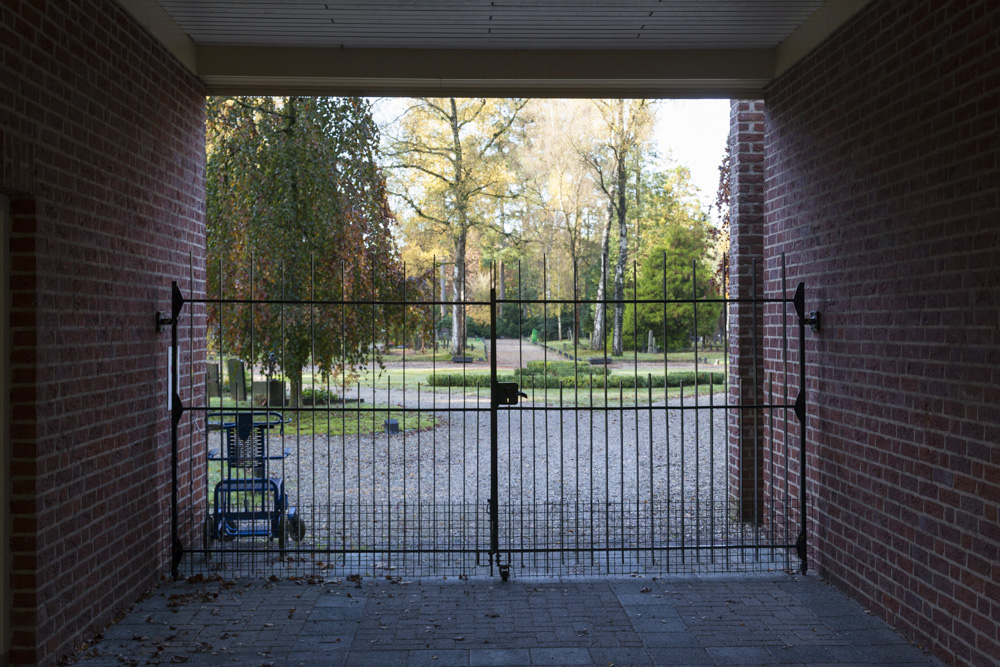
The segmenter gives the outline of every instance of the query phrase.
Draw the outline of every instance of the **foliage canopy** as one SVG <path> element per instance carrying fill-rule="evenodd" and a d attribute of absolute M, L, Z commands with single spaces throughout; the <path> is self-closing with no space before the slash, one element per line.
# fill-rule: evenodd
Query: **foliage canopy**
<path fill-rule="evenodd" d="M 406 286 L 395 242 L 383 175 L 376 159 L 379 135 L 367 103 L 359 98 L 243 97 L 207 100 L 207 184 L 208 292 L 227 298 L 260 301 L 252 306 L 240 305 L 208 311 L 210 337 L 227 353 L 250 363 L 263 363 L 272 353 L 292 385 L 293 401 L 298 395 L 302 370 L 310 361 L 323 373 L 342 372 L 365 362 L 374 355 L 373 321 L 383 330 L 401 326 L 401 312 L 378 313 L 372 308 L 280 304 L 276 302 L 330 300 L 385 300 L 395 298 Z M 411 298 L 420 282 L 410 281 Z"/>
<path fill-rule="evenodd" d="M 627 305 L 624 321 L 625 344 L 632 349 L 646 346 L 648 332 L 652 331 L 656 345 L 662 350 L 687 348 L 692 337 L 710 335 L 717 330 L 722 304 L 716 301 L 699 301 L 697 308 L 689 303 L 666 303 L 673 300 L 711 299 L 718 296 L 707 251 L 710 237 L 710 227 L 704 222 L 695 224 L 669 224 L 661 230 L 661 242 L 650 249 L 640 266 L 635 281 L 635 294 L 637 301 L 654 300 L 665 303 L 639 303 Z"/>

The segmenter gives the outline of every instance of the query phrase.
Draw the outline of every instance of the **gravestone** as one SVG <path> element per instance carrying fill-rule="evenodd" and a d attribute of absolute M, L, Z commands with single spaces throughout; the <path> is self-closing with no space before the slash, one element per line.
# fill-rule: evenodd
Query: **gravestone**
<path fill-rule="evenodd" d="M 251 384 L 251 394 L 253 405 L 263 405 L 267 397 L 267 381 L 253 381 Z"/>
<path fill-rule="evenodd" d="M 229 381 L 230 394 L 232 399 L 238 401 L 246 401 L 246 385 L 245 368 L 243 362 L 237 359 L 228 359 L 226 363 L 226 368 Z"/>
<path fill-rule="evenodd" d="M 286 383 L 280 380 L 273 379 L 269 381 L 252 381 L 252 401 L 254 405 L 272 407 L 283 407 L 287 404 L 286 391 Z"/>
<path fill-rule="evenodd" d="M 654 336 L 652 330 L 648 330 L 647 353 L 652 354 L 657 354 L 659 351 L 656 344 Z"/>
<path fill-rule="evenodd" d="M 221 391 L 220 370 L 219 365 L 214 363 L 207 366 L 206 383 L 206 390 L 208 398 L 221 398 Z"/>
<path fill-rule="evenodd" d="M 286 385 L 285 381 L 272 379 L 269 383 L 267 400 L 268 402 L 268 407 L 283 407 L 287 404 L 286 393 Z"/>

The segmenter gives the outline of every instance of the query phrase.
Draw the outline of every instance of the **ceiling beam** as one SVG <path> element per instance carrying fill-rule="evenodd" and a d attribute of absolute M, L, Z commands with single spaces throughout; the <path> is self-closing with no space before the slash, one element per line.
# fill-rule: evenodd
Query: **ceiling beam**
<path fill-rule="evenodd" d="M 185 67 L 197 74 L 197 47 L 187 34 L 159 4 L 156 0 L 117 0 L 138 22 L 144 26 L 178 58 Z"/>
<path fill-rule="evenodd" d="M 780 44 L 775 48 L 775 64 L 774 77 L 777 78 L 800 60 L 810 51 L 817 46 L 871 0 L 828 0 Z"/>
<path fill-rule="evenodd" d="M 198 48 L 198 72 L 212 94 L 349 94 L 372 95 L 447 95 L 550 97 L 744 97 L 757 95 L 771 79 L 775 67 L 773 50 L 474 50 L 215 47 L 205 46 Z"/>

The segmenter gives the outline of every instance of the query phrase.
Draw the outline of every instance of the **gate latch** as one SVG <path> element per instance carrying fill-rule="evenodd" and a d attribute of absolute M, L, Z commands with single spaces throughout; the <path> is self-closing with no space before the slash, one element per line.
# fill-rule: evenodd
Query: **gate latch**
<path fill-rule="evenodd" d="M 518 405 L 518 397 L 528 398 L 526 394 L 520 391 L 517 383 L 509 382 L 498 382 L 496 385 L 496 398 L 495 403 L 498 405 Z"/>

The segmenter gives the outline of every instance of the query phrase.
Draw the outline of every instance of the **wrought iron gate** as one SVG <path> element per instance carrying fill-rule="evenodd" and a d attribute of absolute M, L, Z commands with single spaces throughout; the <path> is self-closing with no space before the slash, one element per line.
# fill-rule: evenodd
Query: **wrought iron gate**
<path fill-rule="evenodd" d="M 498 294 L 495 269 L 487 299 L 446 300 L 406 293 L 353 298 L 344 289 L 339 298 L 290 300 L 222 294 L 193 299 L 173 283 L 171 317 L 157 320 L 171 327 L 170 397 L 172 445 L 171 563 L 173 576 L 217 571 L 302 576 L 528 575 L 747 570 L 805 568 L 806 538 L 804 340 L 804 286 L 787 293 L 782 266 L 782 289 L 776 297 L 698 296 L 687 299 L 632 298 L 545 298 L 522 296 L 518 268 L 517 293 Z M 731 308 L 748 308 L 754 319 L 768 317 L 776 357 L 765 374 L 754 361 L 755 400 L 745 401 L 727 387 Z M 281 321 L 312 322 L 311 356 L 301 405 L 287 405 L 287 388 L 274 365 L 283 366 L 284 347 L 262 354 L 257 311 L 277 312 Z M 668 309 L 690 309 L 695 320 L 690 349 L 683 353 L 640 351 L 639 320 L 642 309 L 661 312 L 665 328 Z M 605 340 L 596 353 L 578 341 L 580 314 L 600 304 L 606 313 L 618 303 L 633 319 L 631 349 L 613 357 Z M 352 371 L 348 363 L 319 370 L 315 321 L 339 318 L 346 342 L 348 321 L 364 329 L 369 358 Z M 419 330 L 415 321 L 436 321 L 440 309 L 455 307 L 487 320 L 489 331 L 454 360 L 443 352 L 438 328 Z M 222 364 L 230 358 L 226 327 L 243 327 L 256 363 Z M 253 429 L 259 461 L 234 459 L 240 429 Z M 721 310 L 721 336 L 710 342 L 698 331 L 699 308 L 703 317 Z M 553 309 L 570 313 L 571 337 L 549 336 Z M 517 311 L 516 338 L 499 338 L 500 308 Z M 748 413 L 759 427 L 750 438 L 734 432 L 733 423 Z M 753 461 L 752 489 L 734 490 L 734 477 L 748 483 L 738 469 Z M 544 322 L 541 332 L 524 328 L 523 323 Z"/>

